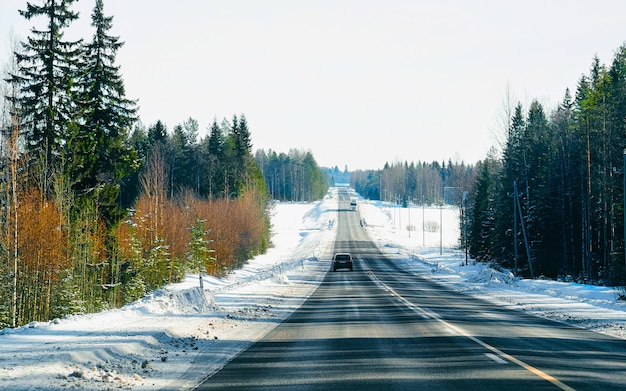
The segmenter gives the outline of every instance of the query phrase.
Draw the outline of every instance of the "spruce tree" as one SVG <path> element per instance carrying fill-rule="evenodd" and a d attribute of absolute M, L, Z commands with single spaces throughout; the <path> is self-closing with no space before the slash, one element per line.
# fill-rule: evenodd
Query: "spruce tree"
<path fill-rule="evenodd" d="M 29 37 L 22 43 L 23 51 L 16 54 L 19 65 L 19 74 L 12 75 L 11 81 L 21 85 L 20 105 L 22 128 L 27 131 L 28 149 L 37 153 L 42 160 L 42 187 L 49 192 L 51 188 L 49 178 L 61 152 L 67 142 L 69 125 L 77 120 L 77 107 L 76 103 L 78 70 L 78 60 L 82 47 L 82 41 L 67 41 L 63 39 L 65 29 L 78 18 L 78 14 L 69 8 L 76 0 L 42 0 L 39 5 L 28 2 L 25 10 L 19 10 L 20 14 L 28 20 L 40 17 L 47 18 L 46 28 L 41 30 L 33 28 Z"/>
<path fill-rule="evenodd" d="M 567 89 L 563 100 L 552 116 L 552 122 L 558 147 L 556 167 L 555 172 L 560 179 L 558 186 L 559 199 L 557 200 L 560 219 L 563 223 L 562 228 L 557 231 L 561 235 L 560 242 L 562 249 L 560 274 L 564 276 L 571 275 L 579 263 L 580 234 L 578 228 L 580 224 L 578 211 L 582 194 L 579 190 L 580 177 L 576 162 L 581 160 L 575 157 L 583 155 L 579 148 L 580 143 L 572 129 L 572 110 L 573 104 L 569 89 Z"/>
<path fill-rule="evenodd" d="M 478 164 L 477 168 L 478 174 L 474 185 L 472 197 L 473 201 L 467 217 L 467 221 L 460 224 L 465 224 L 468 231 L 466 240 L 471 257 L 483 261 L 489 261 L 493 259 L 493 239 L 495 210 L 494 206 L 494 202 L 496 183 L 496 177 L 498 169 L 498 162 L 493 156 L 489 156 L 483 161 Z"/>
<path fill-rule="evenodd" d="M 173 133 L 168 140 L 168 155 L 171 166 L 171 179 L 172 183 L 171 190 L 176 191 L 184 189 L 193 189 L 192 177 L 193 178 L 192 146 L 189 141 L 188 134 L 184 129 L 182 125 L 178 125 L 174 127 Z"/>
<path fill-rule="evenodd" d="M 513 226 L 514 220 L 513 194 L 514 182 L 517 182 L 518 186 L 522 186 L 525 170 L 524 165 L 523 140 L 526 125 L 521 104 L 517 104 L 514 115 L 509 126 L 506 143 L 503 150 L 501 175 L 497 184 L 495 204 L 496 208 L 494 236 L 494 246 L 493 255 L 505 266 L 510 267 L 514 266 L 514 246 L 523 246 L 519 237 L 512 237 L 515 230 Z"/>
<path fill-rule="evenodd" d="M 562 227 L 562 221 L 558 212 L 558 198 L 555 198 L 558 187 L 555 163 L 556 145 L 553 129 L 549 124 L 542 105 L 538 101 L 534 101 L 530 104 L 526 126 L 526 147 L 525 166 L 528 178 L 525 193 L 521 198 L 525 205 L 526 227 L 531 249 L 534 270 L 544 275 L 555 275 L 558 271 L 560 264 L 561 246 L 555 245 L 560 239 L 558 232 Z"/>
<path fill-rule="evenodd" d="M 208 187 L 207 192 L 210 197 L 219 197 L 225 189 L 226 183 L 224 162 L 225 158 L 225 138 L 222 130 L 215 120 L 214 120 L 211 126 L 207 146 L 208 163 L 207 172 L 208 178 L 207 183 Z"/>
<path fill-rule="evenodd" d="M 239 120 L 236 115 L 233 118 L 233 127 L 230 135 L 232 139 L 232 158 L 231 163 L 233 167 L 234 173 L 233 189 L 236 195 L 242 194 L 245 187 L 251 185 L 250 181 L 252 173 L 254 160 L 251 152 L 252 148 L 249 131 L 245 114 Z"/>
<path fill-rule="evenodd" d="M 85 48 L 84 62 L 82 66 L 83 72 L 80 79 L 82 121 L 68 142 L 68 158 L 66 163 L 71 179 L 74 183 L 74 189 L 79 196 L 90 194 L 96 195 L 99 203 L 103 208 L 103 215 L 109 224 L 115 223 L 123 213 L 118 202 L 120 187 L 120 181 L 131 173 L 135 154 L 127 142 L 129 129 L 136 119 L 136 111 L 135 102 L 126 98 L 123 80 L 115 63 L 117 51 L 122 47 L 123 43 L 119 41 L 119 37 L 109 35 L 112 24 L 113 17 L 103 15 L 103 0 L 97 0 L 92 15 L 92 25 L 95 29 L 92 41 Z"/>

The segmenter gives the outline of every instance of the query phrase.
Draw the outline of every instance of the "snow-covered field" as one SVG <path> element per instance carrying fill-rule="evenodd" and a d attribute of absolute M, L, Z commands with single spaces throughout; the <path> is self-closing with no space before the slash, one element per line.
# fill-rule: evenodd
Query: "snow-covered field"
<path fill-rule="evenodd" d="M 267 254 L 252 259 L 243 269 L 222 278 L 204 277 L 204 292 L 199 289 L 198 277 L 190 275 L 185 282 L 169 286 L 120 309 L 63 319 L 0 331 L 0 390 L 131 389 L 135 390 L 192 388 L 210 373 L 214 372 L 289 316 L 315 289 L 328 269 L 335 233 L 327 222 L 336 219 L 336 199 L 328 198 L 315 204 L 279 204 L 275 206 L 272 221 L 274 227 L 273 246 Z M 464 266 L 464 253 L 454 249 L 458 241 L 458 208 L 398 208 L 388 205 L 360 202 L 359 210 L 368 225 L 367 230 L 383 252 L 391 254 L 410 272 L 425 275 L 455 289 L 504 305 L 620 337 L 626 337 L 626 307 L 613 289 L 541 280 L 519 280 L 470 261 L 470 266 Z"/>

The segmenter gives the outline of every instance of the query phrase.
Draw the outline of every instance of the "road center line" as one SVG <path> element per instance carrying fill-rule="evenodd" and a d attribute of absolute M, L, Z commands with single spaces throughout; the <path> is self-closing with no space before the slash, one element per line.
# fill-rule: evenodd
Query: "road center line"
<path fill-rule="evenodd" d="M 423 317 L 435 320 L 441 323 L 447 329 L 454 331 L 458 334 L 467 338 L 490 351 L 497 357 L 501 359 L 510 361 L 556 386 L 562 390 L 567 391 L 575 391 L 575 389 L 563 383 L 557 379 L 546 373 L 508 354 L 470 334 L 463 329 L 444 320 L 435 312 L 420 307 L 412 303 L 403 297 L 393 289 L 380 280 L 370 269 L 365 260 L 361 259 L 361 261 L 374 282 L 390 293 L 405 305 L 418 314 Z"/>

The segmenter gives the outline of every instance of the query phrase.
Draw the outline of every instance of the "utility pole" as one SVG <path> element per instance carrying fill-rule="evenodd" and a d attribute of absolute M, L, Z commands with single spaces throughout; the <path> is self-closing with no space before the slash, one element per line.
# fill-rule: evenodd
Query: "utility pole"
<path fill-rule="evenodd" d="M 517 228 L 517 183 L 518 182 L 514 181 L 513 207 L 513 211 L 514 225 L 513 229 L 514 235 L 513 233 L 514 243 L 514 276 L 517 277 L 518 275 L 518 256 L 517 235 L 518 237 Z"/>
<path fill-rule="evenodd" d="M 514 199 L 517 204 L 517 208 L 519 213 L 520 221 L 522 229 L 527 257 L 528 262 L 530 270 L 531 278 L 535 279 L 534 278 L 534 273 L 533 269 L 529 243 L 525 227 L 523 215 L 521 209 L 521 204 L 519 198 L 519 194 L 517 190 L 517 185 L 515 180 L 514 182 Z M 517 251 L 517 238 L 515 238 L 515 248 Z"/>
<path fill-rule="evenodd" d="M 423 247 L 425 247 L 425 202 L 423 194 L 422 196 L 422 231 Z"/>
<path fill-rule="evenodd" d="M 396 199 L 398 212 L 398 231 L 401 232 L 402 230 L 402 225 L 401 214 L 402 210 L 400 202 L 400 196 L 398 195 Z"/>
<path fill-rule="evenodd" d="M 463 234 L 464 238 L 465 260 L 465 266 L 469 265 L 468 264 L 468 248 L 467 225 L 467 215 L 466 204 L 468 196 L 468 192 L 464 190 L 462 200 L 462 216 Z"/>
<path fill-rule="evenodd" d="M 440 205 L 440 255 L 442 255 L 442 251 L 443 247 L 442 243 L 443 243 L 442 239 L 443 235 L 443 222 L 442 217 L 443 205 Z"/>

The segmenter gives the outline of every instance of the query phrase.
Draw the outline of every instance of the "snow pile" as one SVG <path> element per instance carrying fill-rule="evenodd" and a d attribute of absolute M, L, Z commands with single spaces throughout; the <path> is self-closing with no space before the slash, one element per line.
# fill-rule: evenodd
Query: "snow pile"
<path fill-rule="evenodd" d="M 481 267 L 473 274 L 468 276 L 466 280 L 467 283 L 481 284 L 485 286 L 490 285 L 499 285 L 501 284 L 510 286 L 514 286 L 517 280 L 511 272 L 504 272 L 496 270 L 492 268 L 485 268 Z"/>
<path fill-rule="evenodd" d="M 160 289 L 148 295 L 135 303 L 128 305 L 126 309 L 138 311 L 148 314 L 174 315 L 191 314 L 205 314 L 219 310 L 211 291 L 207 290 L 202 290 L 199 286 L 194 288 L 180 289 L 175 289 L 171 290 L 167 288 Z"/>

